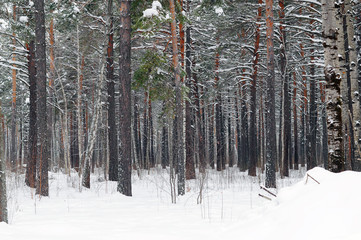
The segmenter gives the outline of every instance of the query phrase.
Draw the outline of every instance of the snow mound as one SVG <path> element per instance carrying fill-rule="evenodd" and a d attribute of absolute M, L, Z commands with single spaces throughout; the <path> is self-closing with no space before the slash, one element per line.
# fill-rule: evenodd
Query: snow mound
<path fill-rule="evenodd" d="M 253 239 L 306 239 L 310 240 L 335 239 L 361 239 L 361 188 L 359 185 L 361 182 L 361 173 L 348 171 L 336 174 L 317 167 L 307 172 L 303 180 L 292 186 L 281 189 L 269 207 L 260 212 L 255 220 L 247 222 L 237 227 L 240 229 L 246 229 L 246 235 L 253 236 Z"/>

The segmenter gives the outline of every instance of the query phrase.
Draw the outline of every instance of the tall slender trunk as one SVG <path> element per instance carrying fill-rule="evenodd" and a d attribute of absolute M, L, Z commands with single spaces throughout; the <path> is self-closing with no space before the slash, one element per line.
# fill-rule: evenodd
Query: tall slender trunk
<path fill-rule="evenodd" d="M 240 170 L 242 171 L 246 171 L 248 166 L 249 172 L 248 170 L 248 174 L 251 176 L 256 176 L 256 174 L 257 152 L 255 148 L 253 152 L 252 152 L 256 157 L 254 158 L 255 162 L 254 163 L 250 163 L 250 161 L 251 149 L 249 149 L 250 144 L 249 141 L 248 116 L 248 114 L 246 100 L 246 91 L 247 93 L 246 86 L 244 78 L 241 83 L 241 87 L 239 90 L 239 94 L 241 98 L 240 101 L 241 105 L 240 114 L 240 119 L 241 123 L 240 130 L 241 137 L 240 142 L 241 151 L 240 152 L 241 157 Z M 256 129 L 255 127 L 254 131 L 256 132 L 251 132 L 250 136 L 251 135 L 256 135 L 252 137 L 254 137 L 256 142 L 257 142 Z M 257 147 L 257 143 L 254 147 L 252 145 L 252 148 L 256 147 Z"/>
<path fill-rule="evenodd" d="M 1 128 L 0 135 L 0 222 L 8 222 L 7 199 L 6 188 L 6 160 L 4 157 L 4 128 Z M 3 124 L 4 118 L 2 112 L 2 108 L 0 104 L 0 119 L 2 124 Z"/>
<path fill-rule="evenodd" d="M 78 144 L 79 166 L 78 172 L 79 170 L 79 175 L 80 177 L 82 173 L 83 159 L 83 154 L 84 150 L 83 149 L 84 145 L 83 134 L 84 128 L 83 130 L 82 111 L 82 98 L 83 76 L 83 69 L 85 64 L 84 55 L 82 56 L 80 61 L 80 54 L 79 31 L 79 27 L 77 24 L 77 52 L 78 50 L 77 57 L 78 55 L 77 62 L 78 87 L 77 92 L 77 122 Z"/>
<path fill-rule="evenodd" d="M 13 47 L 12 60 L 14 62 L 12 72 L 12 105 L 11 110 L 12 108 L 11 119 L 11 136 L 10 153 L 11 171 L 16 171 L 18 166 L 16 154 L 17 149 L 16 142 L 16 85 L 17 73 L 16 69 L 17 67 L 15 63 L 16 61 L 16 35 L 14 30 L 12 40 Z M 16 4 L 13 4 L 13 21 L 16 22 L 17 14 L 16 16 L 17 8 Z"/>
<path fill-rule="evenodd" d="M 176 17 L 174 0 L 169 0 L 171 16 L 171 31 L 172 43 L 173 65 L 175 77 L 175 82 L 176 104 L 176 124 L 175 128 L 177 129 L 177 137 L 176 146 L 177 144 L 176 153 L 176 157 L 178 165 L 178 195 L 184 195 L 185 191 L 184 160 L 184 154 L 183 131 L 183 100 L 181 91 L 182 87 L 182 83 L 180 77 L 180 73 L 178 55 L 178 45 L 176 29 Z"/>
<path fill-rule="evenodd" d="M 232 124 L 232 108 L 233 104 L 231 102 L 231 98 L 229 90 L 228 92 L 228 106 L 229 104 L 228 111 L 228 147 L 229 159 L 228 164 L 229 162 L 229 167 L 233 167 L 234 163 L 234 130 Z"/>
<path fill-rule="evenodd" d="M 132 196 L 131 175 L 131 134 L 131 24 L 130 1 L 126 0 L 120 0 L 120 12 L 121 16 L 120 23 L 120 39 L 119 43 L 121 47 L 120 50 L 119 60 L 120 96 L 119 100 L 120 106 L 120 122 L 119 126 L 120 132 L 120 144 L 121 148 L 119 162 L 119 174 L 117 191 L 127 196 Z"/>
<path fill-rule="evenodd" d="M 289 88 L 289 82 L 290 78 L 287 72 L 286 38 L 286 34 L 284 25 L 285 11 L 284 13 L 285 4 L 285 0 L 279 0 L 279 13 L 280 25 L 279 29 L 280 33 L 281 48 L 280 57 L 280 66 L 281 76 L 283 84 L 283 100 L 284 98 L 283 107 L 283 128 L 284 126 L 283 135 L 283 151 L 282 155 L 279 155 L 279 159 L 282 156 L 282 176 L 289 176 L 289 169 L 291 146 L 291 110 Z"/>
<path fill-rule="evenodd" d="M 144 102 L 143 121 L 143 165 L 144 169 L 149 169 L 149 158 L 148 143 L 149 139 L 148 122 L 147 111 L 148 93 L 149 92 L 145 91 L 144 96 Z"/>
<path fill-rule="evenodd" d="M 28 57 L 28 61 L 29 83 L 30 87 L 29 88 L 30 92 L 29 127 L 29 142 L 28 159 L 26 177 L 26 183 L 29 187 L 34 188 L 36 187 L 36 171 L 37 149 L 37 127 L 36 120 L 37 122 L 36 103 L 37 96 L 36 88 L 37 90 L 36 83 L 36 78 L 35 55 L 35 46 L 34 41 L 31 41 L 28 47 L 29 54 Z"/>
<path fill-rule="evenodd" d="M 148 103 L 148 107 L 149 125 L 149 132 L 148 137 L 149 135 L 149 159 L 150 167 L 153 168 L 155 167 L 155 161 L 154 144 L 154 136 L 153 121 L 152 104 L 151 99 L 149 96 Z"/>
<path fill-rule="evenodd" d="M 37 0 L 34 1 L 36 13 L 35 17 L 36 23 L 36 29 L 35 33 L 36 37 L 36 46 L 35 51 L 37 74 L 37 125 L 38 131 L 37 138 L 38 136 L 37 148 L 38 152 L 37 159 L 37 194 L 44 196 L 49 196 L 48 177 L 49 147 L 49 138 L 47 120 L 47 106 L 46 102 L 47 98 L 46 89 L 46 52 L 45 29 L 45 21 L 44 4 L 44 0 Z"/>
<path fill-rule="evenodd" d="M 297 105 L 296 101 L 297 97 L 297 91 L 296 72 L 293 72 L 293 80 L 294 78 L 293 85 L 293 124 L 294 142 L 294 149 L 293 147 L 294 152 L 293 153 L 294 169 L 297 170 L 299 169 L 299 162 L 298 143 L 298 124 L 297 109 Z"/>
<path fill-rule="evenodd" d="M 248 150 L 250 151 L 249 156 L 249 170 L 248 174 L 251 176 L 256 176 L 256 170 L 257 156 L 256 152 L 257 146 L 257 140 L 255 132 L 256 132 L 256 114 L 257 92 L 257 84 L 258 66 L 259 56 L 260 34 L 260 25 L 262 14 L 262 8 L 263 0 L 258 0 L 258 11 L 256 20 L 257 24 L 256 27 L 255 40 L 255 44 L 253 56 L 253 64 L 252 83 L 251 88 L 250 111 L 250 132 L 249 143 L 252 147 Z"/>
<path fill-rule="evenodd" d="M 165 169 L 168 165 L 169 167 L 169 153 L 168 130 L 168 124 L 165 119 L 164 121 L 162 131 L 162 158 L 161 162 L 162 164 L 162 168 Z"/>
<path fill-rule="evenodd" d="M 273 41 L 274 37 L 273 24 L 273 0 L 266 0 L 266 22 L 267 56 L 267 87 L 266 94 L 267 98 L 266 105 L 266 137 L 267 141 L 266 146 L 267 153 L 266 176 L 266 187 L 271 188 L 269 187 L 275 188 L 276 186 L 275 168 L 276 156 L 276 137 L 275 114 L 275 85 L 274 52 L 274 48 Z"/>
<path fill-rule="evenodd" d="M 208 127 L 208 131 L 209 137 L 208 136 L 209 154 L 209 163 L 211 168 L 213 169 L 215 168 L 215 164 L 214 160 L 215 156 L 214 151 L 215 153 L 214 144 L 214 103 L 211 103 L 209 107 L 208 114 L 209 123 Z"/>
<path fill-rule="evenodd" d="M 114 43 L 113 38 L 114 34 L 113 23 L 113 0 L 108 0 L 108 12 L 109 22 L 108 37 L 107 60 L 106 66 L 107 68 L 107 81 L 108 103 L 108 126 L 109 160 L 109 181 L 118 181 L 118 143 L 117 136 L 115 104 L 115 94 L 114 71 Z"/>
<path fill-rule="evenodd" d="M 309 133 L 309 146 L 310 154 L 309 161 L 307 165 L 307 169 L 311 169 L 317 166 L 317 155 L 316 151 L 317 141 L 317 109 L 316 88 L 315 69 L 314 61 L 315 61 L 314 57 L 312 56 L 313 52 L 313 50 L 311 50 L 311 54 L 310 79 L 310 110 L 309 117 L 310 115 L 309 121 L 310 119 L 309 126 L 310 126 Z"/>
<path fill-rule="evenodd" d="M 186 44 L 185 48 L 186 60 L 185 58 L 186 82 L 187 86 L 190 90 L 188 96 L 189 100 L 186 103 L 186 179 L 196 179 L 195 170 L 195 162 L 194 158 L 195 154 L 195 139 L 194 141 L 195 135 L 195 112 L 191 105 L 192 103 L 192 97 L 196 90 L 194 80 L 192 80 L 191 61 L 191 30 L 190 26 L 187 26 L 186 31 Z M 189 0 L 188 0 L 186 4 L 186 9 L 189 14 Z M 194 94 L 197 96 L 197 93 Z M 198 101 L 196 99 L 193 100 Z M 198 103 L 199 105 L 199 98 Z M 181 47 L 182 50 L 182 44 Z"/>
<path fill-rule="evenodd" d="M 244 171 L 244 169 L 242 169 L 242 160 L 243 156 L 242 155 L 241 136 L 241 119 L 240 115 L 238 99 L 241 98 L 241 97 L 238 90 L 236 90 L 236 100 L 235 104 L 236 120 L 236 137 L 237 155 L 237 167 L 242 171 Z M 239 85 L 240 87 L 240 84 Z"/>
<path fill-rule="evenodd" d="M 135 152 L 138 166 L 141 168 L 142 168 L 141 161 L 142 163 L 141 156 L 141 141 L 139 133 L 140 133 L 139 128 L 140 128 L 139 123 L 140 119 L 139 118 L 139 111 L 138 98 L 136 94 L 134 94 L 134 116 L 133 127 L 133 131 L 135 147 Z"/>
<path fill-rule="evenodd" d="M 49 50 L 50 65 L 49 78 L 49 102 L 51 103 L 48 110 L 49 114 L 49 119 L 48 121 L 50 145 L 50 156 L 51 158 L 50 165 L 51 163 L 50 170 L 54 164 L 58 164 L 60 163 L 55 163 L 56 159 L 55 156 L 57 151 L 55 149 L 56 142 L 55 137 L 55 107 L 54 109 L 55 101 L 54 87 L 55 75 L 55 57 L 54 50 L 55 44 L 54 25 L 54 21 L 52 17 L 50 21 L 49 34 L 49 39 L 50 37 L 49 45 L 50 43 Z"/>
<path fill-rule="evenodd" d="M 307 82 L 306 71 L 305 66 L 301 66 L 302 72 L 303 93 L 303 102 L 302 111 L 303 109 L 302 116 L 302 132 L 301 136 L 302 140 L 301 149 L 302 154 L 301 163 L 301 167 L 305 166 L 306 165 L 304 164 L 309 162 L 309 128 L 308 101 L 308 95 Z M 303 59 L 305 56 L 304 50 L 303 48 L 303 44 L 300 44 L 301 56 Z"/>
<path fill-rule="evenodd" d="M 216 96 L 215 114 L 216 122 L 216 144 L 217 148 L 216 161 L 216 167 L 217 171 L 221 171 L 223 170 L 222 166 L 224 160 L 222 154 L 223 147 L 222 130 L 222 99 L 220 91 L 219 76 L 219 58 L 220 56 L 218 48 L 216 51 L 215 60 L 215 80 Z M 219 38 L 217 36 L 217 44 L 219 44 L 218 42 Z"/>

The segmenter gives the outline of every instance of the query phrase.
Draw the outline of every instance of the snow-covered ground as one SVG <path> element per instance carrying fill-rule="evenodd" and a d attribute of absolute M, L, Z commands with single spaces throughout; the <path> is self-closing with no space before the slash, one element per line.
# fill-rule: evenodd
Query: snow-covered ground
<path fill-rule="evenodd" d="M 156 169 L 149 172 L 141 172 L 139 177 L 134 171 L 133 182 L 133 197 L 126 197 L 116 193 L 116 182 L 106 182 L 100 172 L 92 176 L 90 190 L 85 189 L 79 190 L 79 181 L 75 172 L 70 179 L 61 173 L 50 173 L 50 198 L 34 197 L 34 192 L 23 185 L 23 175 L 17 179 L 10 177 L 8 181 L 9 215 L 10 224 L 0 223 L 0 240 L 15 239 L 54 240 L 85 239 L 89 240 L 96 239 L 172 239 L 176 240 L 201 239 L 278 239 L 318 239 L 361 239 L 361 173 L 346 172 L 337 175 L 318 168 L 307 172 L 321 184 L 305 176 L 305 170 L 291 171 L 291 177 L 277 180 L 278 186 L 277 199 L 259 188 L 264 182 L 264 176 L 250 177 L 234 168 L 220 173 L 213 171 L 208 172 L 203 190 L 202 204 L 197 204 L 201 185 L 199 180 L 186 181 L 186 195 L 178 198 L 176 204 L 171 203 L 169 176 L 166 170 Z M 258 196 L 259 192 L 273 200 L 271 201 Z"/>

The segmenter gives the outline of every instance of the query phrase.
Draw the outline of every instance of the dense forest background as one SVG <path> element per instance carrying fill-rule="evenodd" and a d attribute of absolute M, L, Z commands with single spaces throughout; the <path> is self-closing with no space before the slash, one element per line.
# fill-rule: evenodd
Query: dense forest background
<path fill-rule="evenodd" d="M 266 171 L 266 187 L 276 187 L 276 172 L 287 178 L 290 169 L 320 166 L 333 171 L 360 170 L 361 115 L 360 100 L 361 59 L 360 16 L 361 5 L 359 1 L 267 0 L 244 0 L 223 1 L 217 0 L 121 1 L 21 0 L 2 0 L 0 7 L 0 56 L 1 144 L 0 194 L 5 192 L 4 168 L 17 174 L 26 174 L 26 183 L 44 197 L 48 195 L 48 171 L 69 174 L 77 170 L 84 187 L 90 187 L 90 175 L 97 167 L 103 170 L 105 179 L 118 182 L 118 191 L 128 196 L 132 195 L 130 176 L 132 172 L 159 166 L 169 168 L 174 198 L 185 193 L 185 179 L 205 178 L 207 168 L 222 171 L 230 167 L 236 167 L 252 176 Z"/>

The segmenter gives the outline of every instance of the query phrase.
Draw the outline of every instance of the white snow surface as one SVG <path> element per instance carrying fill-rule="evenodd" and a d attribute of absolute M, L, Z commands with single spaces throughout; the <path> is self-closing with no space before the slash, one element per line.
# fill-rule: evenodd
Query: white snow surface
<path fill-rule="evenodd" d="M 331 173 L 321 168 L 314 168 L 307 173 L 321 183 L 319 184 L 305 176 L 305 170 L 291 171 L 290 178 L 277 179 L 278 190 L 274 189 L 269 190 L 277 194 L 276 198 L 259 188 L 264 182 L 264 174 L 251 178 L 245 173 L 240 173 L 237 168 L 230 168 L 222 173 L 208 171 L 205 183 L 202 204 L 197 204 L 200 183 L 199 179 L 186 181 L 186 195 L 178 198 L 176 204 L 171 203 L 168 170 L 156 169 L 140 173 L 140 177 L 134 172 L 132 177 L 133 197 L 126 197 L 116 192 L 116 182 L 107 182 L 100 171 L 91 176 L 91 189 L 79 189 L 79 180 L 75 172 L 69 177 L 60 173 L 50 173 L 50 197 L 32 197 L 34 192 L 23 184 L 24 176 L 8 178 L 8 199 L 10 224 L 0 223 L 0 239 L 59 240 L 100 239 L 167 239 L 184 240 L 193 239 L 198 240 L 241 239 L 264 240 L 273 239 L 312 240 L 361 239 L 361 189 L 359 185 L 361 181 L 361 173 L 345 172 L 337 174 Z M 272 201 L 259 197 L 259 193 L 271 198 Z"/>
<path fill-rule="evenodd" d="M 19 21 L 23 23 L 27 23 L 28 21 L 28 17 L 26 16 L 20 16 Z"/>
<path fill-rule="evenodd" d="M 147 9 L 143 11 L 143 17 L 147 17 L 158 16 L 159 14 L 158 9 L 162 9 L 162 6 L 160 2 L 158 1 L 153 1 L 152 4 L 152 8 Z"/>

